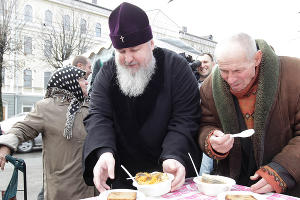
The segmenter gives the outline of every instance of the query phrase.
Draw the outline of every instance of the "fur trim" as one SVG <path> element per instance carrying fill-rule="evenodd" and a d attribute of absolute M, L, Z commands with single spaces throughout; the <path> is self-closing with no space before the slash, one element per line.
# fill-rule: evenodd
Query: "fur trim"
<path fill-rule="evenodd" d="M 67 101 L 69 101 L 74 98 L 76 97 L 69 91 L 64 89 L 63 89 L 55 87 L 51 87 L 53 88 L 48 88 L 45 95 L 44 99 L 47 98 L 53 97 L 54 95 L 58 94 L 62 94 L 64 95 L 64 99 L 63 100 L 66 98 Z"/>

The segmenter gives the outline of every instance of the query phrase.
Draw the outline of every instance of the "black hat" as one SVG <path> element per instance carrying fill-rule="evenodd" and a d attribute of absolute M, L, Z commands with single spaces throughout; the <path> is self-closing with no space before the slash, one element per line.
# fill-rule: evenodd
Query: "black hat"
<path fill-rule="evenodd" d="M 115 49 L 119 49 L 131 47 L 139 45 L 147 42 L 153 38 L 151 28 L 149 24 L 149 20 L 145 12 L 140 8 L 136 6 L 129 3 L 123 2 L 125 3 L 120 4 L 117 8 L 113 10 L 109 17 L 110 38 Z"/>

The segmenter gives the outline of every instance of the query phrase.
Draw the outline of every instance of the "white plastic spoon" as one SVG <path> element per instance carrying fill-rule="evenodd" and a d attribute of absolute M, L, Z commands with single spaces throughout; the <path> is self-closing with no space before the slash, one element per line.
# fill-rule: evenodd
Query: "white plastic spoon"
<path fill-rule="evenodd" d="M 254 129 L 249 129 L 245 130 L 237 134 L 231 134 L 230 137 L 242 137 L 243 138 L 252 136 L 255 132 Z"/>
<path fill-rule="evenodd" d="M 188 154 L 190 158 L 196 173 L 197 177 L 199 177 L 199 175 L 194 163 L 192 158 L 189 152 L 188 153 Z"/>
<path fill-rule="evenodd" d="M 135 179 L 126 168 L 122 165 L 121 164 L 122 169 L 127 173 L 131 180 L 132 178 L 133 182 L 136 182 L 134 183 L 138 184 Z"/>

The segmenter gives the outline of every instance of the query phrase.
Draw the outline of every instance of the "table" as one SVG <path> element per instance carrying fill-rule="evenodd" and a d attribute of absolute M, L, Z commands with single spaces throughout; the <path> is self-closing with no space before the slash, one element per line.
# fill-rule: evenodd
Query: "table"
<path fill-rule="evenodd" d="M 186 181 L 184 185 L 179 189 L 174 192 L 163 195 L 159 197 L 147 197 L 146 200 L 215 200 L 218 198 L 216 197 L 207 196 L 199 192 L 196 185 L 193 181 L 192 179 L 186 179 Z M 266 200 L 299 200 L 300 198 L 290 196 L 276 193 L 269 193 L 262 196 L 264 196 Z M 234 185 L 232 189 L 232 191 L 250 191 L 250 188 L 245 186 L 238 185 Z M 84 199 L 82 200 L 98 200 L 101 198 L 96 197 L 93 197 Z"/>

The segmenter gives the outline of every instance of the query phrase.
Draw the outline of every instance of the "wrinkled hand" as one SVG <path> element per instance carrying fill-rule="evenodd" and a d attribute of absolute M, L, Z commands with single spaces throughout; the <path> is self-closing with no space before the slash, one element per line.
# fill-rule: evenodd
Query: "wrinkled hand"
<path fill-rule="evenodd" d="M 271 185 L 263 178 L 259 175 L 255 173 L 254 175 L 249 178 L 252 180 L 258 180 L 256 179 L 261 178 L 257 183 L 253 184 L 250 188 L 252 192 L 259 193 L 266 193 L 273 192 L 275 191 Z"/>
<path fill-rule="evenodd" d="M 11 151 L 10 150 L 7 146 L 1 146 L 0 149 L 0 164 L 1 170 L 4 170 L 4 168 L 6 161 L 5 157 L 6 155 L 10 155 Z"/>
<path fill-rule="evenodd" d="M 165 173 L 169 173 L 174 175 L 174 180 L 172 181 L 171 190 L 172 191 L 174 191 L 180 187 L 184 184 L 185 180 L 186 171 L 184 166 L 178 161 L 174 159 L 168 159 L 164 161 L 163 162 L 163 170 Z"/>
<path fill-rule="evenodd" d="M 222 132 L 218 130 L 216 130 L 210 138 L 209 140 L 210 140 L 211 145 L 214 150 L 220 153 L 227 153 L 233 146 L 234 140 L 235 139 L 230 137 L 230 134 L 225 134 Z"/>
<path fill-rule="evenodd" d="M 98 160 L 93 170 L 94 177 L 93 180 L 94 183 L 96 188 L 97 188 L 100 193 L 104 191 L 108 190 L 111 188 L 106 184 L 107 178 L 114 179 L 114 172 L 115 164 L 115 160 L 112 153 L 108 152 L 105 153 L 103 153 Z"/>

